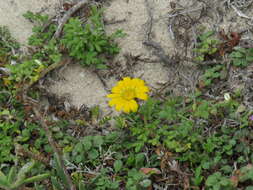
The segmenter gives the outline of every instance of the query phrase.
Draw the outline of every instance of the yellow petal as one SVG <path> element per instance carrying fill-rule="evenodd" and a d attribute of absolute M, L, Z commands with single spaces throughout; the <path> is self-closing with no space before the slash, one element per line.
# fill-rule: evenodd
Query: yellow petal
<path fill-rule="evenodd" d="M 118 86 L 116 86 L 112 88 L 112 93 L 116 93 L 116 94 L 121 92 L 121 88 Z"/>
<path fill-rule="evenodd" d="M 123 80 L 124 82 L 128 82 L 132 80 L 131 79 L 130 77 L 124 77 Z"/>
<path fill-rule="evenodd" d="M 134 98 L 138 98 L 143 100 L 147 100 L 148 96 L 147 92 L 149 92 L 149 88 L 146 86 L 144 81 L 140 79 L 136 78 L 131 79 L 130 77 L 125 77 L 120 81 L 118 81 L 116 85 L 112 89 L 112 93 L 107 95 L 108 98 L 111 98 L 110 102 L 109 100 L 109 105 L 113 107 L 114 106 L 117 111 L 122 111 L 126 113 L 132 112 L 136 112 L 138 109 L 138 105 Z"/>
<path fill-rule="evenodd" d="M 109 94 L 108 93 L 107 98 L 118 98 L 119 96 L 119 94 Z"/>
<path fill-rule="evenodd" d="M 136 101 L 135 100 L 131 100 L 129 103 L 130 106 L 130 110 L 134 112 L 136 112 L 138 108 L 138 105 Z"/>
<path fill-rule="evenodd" d="M 135 96 L 138 98 L 142 100 L 147 100 L 148 99 L 148 95 L 145 93 L 139 93 Z"/>
<path fill-rule="evenodd" d="M 123 110 L 125 113 L 129 113 L 131 108 L 130 105 L 131 104 L 124 104 L 123 109 Z"/>
<path fill-rule="evenodd" d="M 123 104 L 119 103 L 120 104 L 116 104 L 115 108 L 117 111 L 121 111 L 123 106 Z"/>
<path fill-rule="evenodd" d="M 133 81 L 133 85 L 134 84 L 137 86 L 144 86 L 145 84 L 146 83 L 142 80 L 137 78 L 135 78 L 131 81 Z"/>
<path fill-rule="evenodd" d="M 121 99 L 119 98 L 115 98 L 111 100 L 110 99 L 109 104 L 111 107 L 120 103 L 121 101 Z"/>
<path fill-rule="evenodd" d="M 137 88 L 137 91 L 140 92 L 149 92 L 149 88 L 145 86 L 141 86 Z"/>

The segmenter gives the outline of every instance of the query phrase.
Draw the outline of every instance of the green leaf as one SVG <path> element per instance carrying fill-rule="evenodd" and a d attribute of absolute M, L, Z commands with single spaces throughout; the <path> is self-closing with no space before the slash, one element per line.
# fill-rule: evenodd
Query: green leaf
<path fill-rule="evenodd" d="M 96 147 L 101 147 L 103 144 L 104 143 L 103 136 L 97 136 L 99 135 L 93 137 L 93 145 Z"/>
<path fill-rule="evenodd" d="M 202 175 L 201 177 L 202 170 L 201 166 L 200 166 L 196 168 L 195 173 L 194 181 L 194 185 L 199 186 L 201 183 L 204 177 Z"/>
<path fill-rule="evenodd" d="M 253 62 L 253 56 L 246 56 L 246 61 L 249 62 Z"/>
<path fill-rule="evenodd" d="M 84 148 L 82 143 L 80 142 L 76 144 L 74 148 L 74 151 L 79 153 L 83 152 Z"/>
<path fill-rule="evenodd" d="M 24 184 L 32 183 L 41 181 L 51 176 L 50 175 L 49 173 L 45 173 L 47 174 L 42 174 L 31 177 L 24 180 L 23 183 Z"/>
<path fill-rule="evenodd" d="M 16 168 L 13 166 L 10 170 L 8 174 L 8 182 L 11 184 L 14 182 L 16 173 Z"/>
<path fill-rule="evenodd" d="M 230 55 L 230 57 L 235 58 L 243 58 L 244 56 L 245 55 L 238 51 L 235 52 L 232 52 Z"/>
<path fill-rule="evenodd" d="M 108 68 L 107 65 L 103 64 L 96 64 L 96 68 L 99 69 L 103 70 L 101 69 L 107 69 Z"/>
<path fill-rule="evenodd" d="M 99 156 L 99 152 L 95 149 L 93 149 L 89 151 L 88 154 L 89 159 L 93 160 L 97 158 Z"/>
<path fill-rule="evenodd" d="M 151 117 L 157 103 L 157 101 L 153 99 L 150 98 L 150 100 L 149 98 L 143 106 L 141 106 L 140 111 L 140 113 L 144 115 L 144 119 L 148 121 L 152 119 L 152 117 Z"/>
<path fill-rule="evenodd" d="M 114 169 L 117 174 L 121 169 L 123 165 L 122 161 L 120 160 L 116 160 L 114 163 Z"/>
<path fill-rule="evenodd" d="M 0 187 L 4 189 L 6 189 L 10 187 L 10 185 L 7 179 L 7 177 L 3 174 L 4 173 L 0 171 Z"/>
<path fill-rule="evenodd" d="M 35 163 L 36 162 L 32 161 L 30 162 L 29 162 L 22 167 L 19 171 L 17 175 L 17 179 L 16 183 L 18 183 L 24 180 L 27 173 L 34 167 Z"/>
<path fill-rule="evenodd" d="M 92 139 L 90 137 L 86 137 L 84 138 L 83 138 L 82 142 L 84 150 L 87 151 L 91 149 L 92 145 Z"/>
<path fill-rule="evenodd" d="M 86 190 L 85 185 L 83 181 L 80 181 L 78 185 L 78 190 Z"/>
<path fill-rule="evenodd" d="M 135 166 L 138 167 L 143 167 L 144 165 L 145 157 L 144 153 L 140 153 L 136 155 L 135 158 Z"/>
<path fill-rule="evenodd" d="M 194 114 L 195 116 L 200 117 L 206 119 L 210 118 L 209 117 L 209 102 L 205 101 L 203 101 L 197 108 L 196 112 Z"/>
<path fill-rule="evenodd" d="M 85 160 L 83 160 L 84 158 L 84 156 L 82 155 L 78 155 L 76 156 L 75 156 L 74 160 L 76 161 L 74 162 L 80 163 Z"/>
<path fill-rule="evenodd" d="M 205 40 L 214 34 L 214 31 L 209 31 L 199 36 L 200 40 L 203 41 Z"/>
<path fill-rule="evenodd" d="M 64 190 L 64 189 L 61 185 L 57 180 L 56 177 L 51 177 L 51 180 L 54 190 Z"/>
<path fill-rule="evenodd" d="M 63 169 L 60 164 L 60 160 L 58 156 L 58 155 L 55 154 L 54 159 L 54 166 L 57 172 L 58 177 L 59 176 L 65 187 L 67 187 L 67 189 L 70 189 L 70 184 L 68 184 L 67 176 L 65 174 Z"/>
<path fill-rule="evenodd" d="M 217 183 L 221 177 L 221 173 L 219 172 L 217 172 L 209 176 L 208 177 L 206 181 L 206 185 L 209 186 L 214 186 L 216 183 L 217 185 Z"/>

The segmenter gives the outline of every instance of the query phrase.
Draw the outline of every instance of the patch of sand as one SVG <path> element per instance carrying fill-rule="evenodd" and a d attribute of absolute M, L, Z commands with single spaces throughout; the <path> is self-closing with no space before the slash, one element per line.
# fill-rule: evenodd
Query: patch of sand
<path fill-rule="evenodd" d="M 134 56 L 140 55 L 147 58 L 154 58 L 149 50 L 148 51 L 142 43 L 145 40 L 146 24 L 148 17 L 147 11 L 144 0 L 127 1 L 125 0 L 112 0 L 105 10 L 105 20 L 121 20 L 126 19 L 126 22 L 118 24 L 106 25 L 106 32 L 111 33 L 121 28 L 128 36 L 117 40 L 122 50 L 116 59 L 123 65 L 125 64 L 124 54 L 129 53 Z M 105 97 L 106 92 L 101 83 L 94 75 L 90 73 L 87 69 L 75 66 L 74 67 L 70 66 L 66 71 L 66 80 L 57 82 L 50 87 L 51 91 L 61 96 L 68 94 L 72 104 L 78 107 L 83 104 L 90 106 L 97 104 L 105 108 L 104 111 L 108 111 L 106 104 L 107 100 Z M 157 83 L 168 81 L 169 77 L 169 70 L 160 63 L 149 63 L 139 62 L 133 69 L 133 76 L 142 78 L 149 85 L 153 87 L 157 87 Z M 174 49 L 170 40 L 164 20 L 158 18 L 165 16 L 168 10 L 169 1 L 165 0 L 162 0 L 155 3 L 156 8 L 153 16 L 158 20 L 155 24 L 153 33 L 157 42 L 162 43 L 163 48 L 167 49 L 167 53 Z M 108 80 L 107 85 L 111 87 L 117 83 L 113 76 L 112 78 Z M 83 74 L 84 78 L 79 77 Z M 153 3 L 155 2 L 151 1 L 149 2 Z"/>
<path fill-rule="evenodd" d="M 32 27 L 33 27 L 32 23 L 27 20 L 22 15 L 28 11 L 37 12 L 47 13 L 52 15 L 55 14 L 55 7 L 59 4 L 59 0 L 1 0 L 0 3 L 0 25 L 3 26 L 7 26 L 10 30 L 11 34 L 22 44 L 26 44 L 27 40 L 27 39 L 32 33 Z"/>
<path fill-rule="evenodd" d="M 143 44 L 146 38 L 148 15 L 146 4 L 146 0 L 112 0 L 107 3 L 105 11 L 105 20 L 121 20 L 125 19 L 125 22 L 106 25 L 106 32 L 111 33 L 121 28 L 128 36 L 117 40 L 122 50 L 115 60 L 119 62 L 122 66 L 126 65 L 127 59 L 123 58 L 125 54 L 130 54 L 134 56 L 141 56 L 142 58 L 157 59 L 150 50 L 146 48 Z M 60 80 L 48 87 L 50 90 L 58 96 L 68 96 L 74 106 L 79 107 L 84 104 L 90 107 L 96 105 L 100 105 L 104 111 L 110 111 L 107 106 L 106 92 L 100 80 L 89 69 L 73 64 L 66 67 L 63 73 L 65 80 Z M 53 15 L 56 11 L 60 0 L 2 0 L 0 3 L 0 25 L 4 25 L 8 26 L 12 34 L 20 43 L 25 44 L 29 35 L 32 33 L 32 23 L 24 19 L 22 15 L 28 10 L 38 12 L 48 13 Z M 168 14 L 171 10 L 170 3 L 173 1 L 165 0 L 147 0 L 152 10 L 154 18 L 153 28 L 151 34 L 152 39 L 160 44 L 167 54 L 171 55 L 180 50 L 182 46 L 175 46 L 168 31 Z M 147 84 L 155 88 L 158 87 L 158 83 L 163 83 L 169 80 L 174 80 L 173 70 L 166 67 L 161 63 L 157 62 L 153 63 L 138 61 L 138 63 L 131 68 L 132 76 L 141 78 L 145 80 Z M 232 10 L 232 16 L 225 15 L 224 20 L 225 21 L 213 24 L 220 19 L 215 18 L 215 14 L 211 14 L 202 21 L 203 24 L 205 21 L 209 29 L 214 27 L 211 25 L 219 26 L 217 30 L 221 27 L 225 28 L 226 32 L 230 25 L 234 31 L 239 21 L 244 19 L 239 17 Z M 199 1 L 190 0 L 188 1 L 178 0 L 177 2 L 185 6 L 191 5 L 191 9 L 198 7 Z M 112 87 L 116 82 L 115 76 L 105 80 L 108 86 Z M 182 78 L 178 78 L 174 81 L 189 83 L 189 81 L 185 79 L 194 75 L 191 73 Z M 209 12 L 214 13 L 216 9 L 214 6 L 210 5 L 214 9 L 207 8 Z M 220 6 L 217 0 L 214 2 L 207 2 L 218 6 L 217 11 Z M 243 22 L 239 22 L 239 27 L 243 26 Z M 213 23 L 209 23 L 210 19 L 214 19 Z M 200 14 L 200 11 L 193 13 Z M 195 6 L 193 2 L 197 3 Z M 181 70 L 179 72 L 185 72 Z"/>
<path fill-rule="evenodd" d="M 89 107 L 91 107 L 95 105 L 99 105 L 102 109 L 102 110 L 107 109 L 106 98 L 107 97 L 105 97 L 107 93 L 103 85 L 99 79 L 92 71 L 88 69 L 84 69 L 83 67 L 78 64 L 72 64 L 65 68 L 65 69 L 59 74 L 65 78 L 62 80 L 57 81 L 56 83 L 49 87 L 51 92 L 52 92 L 57 95 L 60 96 L 68 97 L 71 103 L 77 107 L 81 107 L 84 104 Z"/>

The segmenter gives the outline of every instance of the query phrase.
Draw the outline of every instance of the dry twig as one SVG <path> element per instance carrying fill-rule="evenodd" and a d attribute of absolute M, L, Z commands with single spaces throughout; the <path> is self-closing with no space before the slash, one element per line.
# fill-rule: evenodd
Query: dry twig
<path fill-rule="evenodd" d="M 155 42 L 151 39 L 151 36 L 153 24 L 153 18 L 152 7 L 149 3 L 148 0 L 145 0 L 146 8 L 147 6 L 148 18 L 147 25 L 146 38 L 143 44 L 154 49 L 155 50 L 154 52 L 157 57 L 165 64 L 170 64 L 174 61 L 171 61 L 171 58 L 167 55 L 166 54 L 164 50 L 159 43 Z"/>
<path fill-rule="evenodd" d="M 231 6 L 237 14 L 238 16 L 244 18 L 252 20 L 253 18 L 246 15 L 236 8 L 235 6 L 231 5 Z"/>
<path fill-rule="evenodd" d="M 44 118 L 43 117 L 40 113 L 39 110 L 35 104 L 33 107 L 33 111 L 35 114 L 35 115 L 39 121 L 43 129 L 44 129 L 49 143 L 57 157 L 59 161 L 59 163 L 62 168 L 67 179 L 68 183 L 70 187 L 70 190 L 76 190 L 76 188 L 71 179 L 70 175 L 69 175 L 67 170 L 64 164 L 64 160 L 63 160 L 61 151 L 57 148 L 57 145 L 53 138 L 52 132 L 49 129 Z"/>
<path fill-rule="evenodd" d="M 81 1 L 69 9 L 65 15 L 64 15 L 60 21 L 60 22 L 56 31 L 54 35 L 54 38 L 59 38 L 60 34 L 61 34 L 63 27 L 71 16 L 78 10 L 87 4 L 88 4 L 89 0 L 83 0 Z"/>
<path fill-rule="evenodd" d="M 69 64 L 71 62 L 71 58 L 67 57 L 65 58 L 64 58 L 59 62 L 54 63 L 41 72 L 39 76 L 39 79 L 33 82 L 26 85 L 21 89 L 22 91 L 23 99 L 26 100 L 26 95 L 28 91 L 34 84 L 47 75 L 47 74 L 55 69 L 67 64 Z"/>

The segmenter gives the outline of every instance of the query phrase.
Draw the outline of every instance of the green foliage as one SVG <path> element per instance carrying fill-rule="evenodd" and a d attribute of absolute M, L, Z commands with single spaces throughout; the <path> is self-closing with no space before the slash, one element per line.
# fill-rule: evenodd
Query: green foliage
<path fill-rule="evenodd" d="M 207 96 L 205 92 L 199 91 L 189 97 L 169 96 L 162 100 L 156 100 L 151 98 L 142 105 L 136 113 L 124 114 L 114 117 L 115 126 L 108 130 L 103 128 L 113 117 L 107 116 L 101 119 L 99 107 L 95 106 L 89 110 L 89 118 L 72 118 L 68 121 L 47 119 L 55 141 L 57 141 L 58 148 L 62 150 L 64 162 L 71 177 L 78 190 L 92 189 L 105 190 L 115 189 L 138 190 L 151 188 L 153 183 L 162 183 L 164 176 L 170 176 L 170 183 L 180 184 L 177 187 L 183 189 L 182 178 L 189 178 L 190 186 L 194 189 L 200 189 L 215 190 L 252 189 L 253 175 L 252 163 L 253 159 L 253 142 L 252 123 L 249 119 L 252 113 L 243 101 L 244 98 L 242 92 L 231 93 L 231 99 L 222 101 L 222 97 Z M 59 162 L 59 157 L 55 156 L 52 148 L 48 143 L 45 131 L 40 126 L 34 122 L 34 118 L 27 107 L 16 100 L 16 89 L 25 84 L 37 81 L 41 72 L 52 64 L 61 60 L 62 55 L 67 53 L 85 66 L 92 65 L 103 69 L 107 55 L 118 53 L 119 49 L 113 41 L 116 37 L 122 36 L 121 30 L 109 36 L 105 33 L 102 18 L 102 10 L 93 7 L 90 16 L 84 24 L 79 18 L 71 18 L 68 23 L 64 26 L 62 39 L 51 39 L 57 27 L 54 23 L 47 25 L 49 17 L 29 12 L 24 16 L 37 25 L 33 28 L 34 33 L 29 40 L 29 45 L 33 46 L 31 55 L 25 57 L 21 60 L 13 55 L 13 50 L 19 47 L 5 28 L 0 28 L 0 61 L 10 73 L 0 79 L 0 163 L 2 171 L 0 173 L 0 189 L 19 189 L 23 185 L 28 184 L 37 190 L 44 190 L 48 188 L 59 190 L 70 189 L 67 178 Z M 211 59 L 217 51 L 218 41 L 212 38 L 213 32 L 207 32 L 199 37 L 199 42 L 195 50 L 197 63 Z M 200 89 L 210 90 L 211 85 L 225 79 L 226 65 L 216 65 L 209 66 L 204 65 L 205 72 L 201 77 Z M 16 142 L 31 153 L 52 158 L 50 163 L 52 167 L 34 167 L 34 162 L 28 162 L 25 158 L 16 156 L 14 146 Z M 233 65 L 241 67 L 249 65 L 252 61 L 252 48 L 246 49 L 238 48 L 229 55 Z M 50 187 L 44 187 L 41 181 L 49 177 L 48 170 L 50 170 L 51 182 Z M 155 173 L 149 174 L 142 172 L 146 169 L 163 170 L 162 175 Z M 98 132 L 85 135 L 87 126 L 92 127 Z M 26 164 L 19 170 L 15 167 L 9 167 L 15 163 Z M 38 101 L 39 95 L 32 90 L 29 95 Z M 173 171 L 171 166 L 174 162 L 178 164 Z M 11 60 L 15 60 L 16 64 L 9 64 Z M 69 128 L 75 124 L 75 129 Z M 45 173 L 40 176 L 36 173 Z"/>
<path fill-rule="evenodd" d="M 253 62 L 253 48 L 247 48 L 249 49 L 243 48 L 237 48 L 228 56 L 231 58 L 232 62 L 233 65 L 239 67 L 245 67 L 249 65 L 249 64 Z"/>
<path fill-rule="evenodd" d="M 11 111 L 6 109 L 2 110 L 0 107 L 0 141 L 1 145 L 0 150 L 0 163 L 2 163 L 8 161 L 12 161 L 14 160 L 13 149 L 14 144 L 13 140 L 13 136 L 14 137 L 20 133 L 21 115 L 15 110 L 11 110 Z"/>
<path fill-rule="evenodd" d="M 34 82 L 38 80 L 39 76 L 39 73 L 46 67 L 38 60 L 29 60 L 27 61 L 22 62 L 24 63 L 14 65 L 10 65 L 6 66 L 10 71 L 11 74 L 9 76 L 7 80 L 11 81 L 14 83 L 19 83 L 27 81 L 30 82 Z"/>
<path fill-rule="evenodd" d="M 131 190 L 140 190 L 148 188 L 152 184 L 151 180 L 148 179 L 148 176 L 147 176 L 140 172 L 135 169 L 133 169 L 128 172 L 128 175 L 127 180 L 128 178 L 126 185 L 126 189 Z"/>
<path fill-rule="evenodd" d="M 60 164 L 60 160 L 58 156 L 55 153 L 54 159 L 54 163 L 53 165 L 56 171 L 56 175 L 51 177 L 51 181 L 54 188 L 54 189 L 61 190 L 66 189 L 70 189 L 70 184 L 68 183 L 67 176 L 65 174 L 63 169 Z M 57 178 L 58 176 L 58 180 Z"/>
<path fill-rule="evenodd" d="M 206 179 L 206 184 L 208 188 L 208 189 L 213 190 L 218 190 L 222 189 L 227 190 L 232 190 L 234 189 L 230 180 L 226 177 L 222 176 L 223 175 L 219 172 L 217 172 L 209 176 L 207 180 Z"/>
<path fill-rule="evenodd" d="M 28 11 L 24 14 L 23 15 L 24 17 L 32 22 L 34 22 L 40 25 L 42 25 L 46 23 L 47 22 L 49 17 L 46 15 L 42 15 L 38 13 L 34 13 L 30 11 Z"/>
<path fill-rule="evenodd" d="M 32 60 L 38 60 L 38 61 L 43 63 L 44 67 L 45 68 L 51 64 L 56 63 L 60 61 L 62 56 L 58 46 L 59 46 L 57 40 L 53 39 L 52 37 L 56 30 L 56 25 L 53 23 L 51 23 L 45 27 L 46 23 L 50 22 L 49 21 L 49 16 L 47 15 L 42 15 L 37 13 L 33 13 L 28 11 L 28 12 L 24 14 L 24 17 L 29 20 L 35 24 L 33 28 L 33 34 L 29 37 L 28 41 L 29 45 L 35 47 L 36 51 L 33 52 L 32 56 Z M 42 67 L 41 70 L 43 69 Z"/>
<path fill-rule="evenodd" d="M 222 70 L 225 68 L 221 65 L 217 65 L 212 67 L 211 67 L 205 70 L 204 74 L 202 75 L 201 80 L 203 81 L 203 85 L 206 86 L 210 86 L 214 81 L 214 80 L 218 79 L 222 79 Z"/>
<path fill-rule="evenodd" d="M 3 63 L 7 63 L 11 60 L 10 59 L 15 57 L 12 53 L 12 51 L 17 49 L 19 48 L 19 44 L 16 41 L 11 35 L 7 27 L 3 26 L 0 26 L 0 62 Z"/>
<path fill-rule="evenodd" d="M 38 13 L 34 13 L 29 11 L 22 15 L 36 25 L 33 28 L 33 34 L 29 37 L 28 41 L 29 45 L 31 45 L 37 47 L 43 47 L 46 41 L 47 43 L 52 37 L 52 36 L 56 29 L 56 25 L 54 24 L 50 24 L 47 29 L 44 26 L 49 20 L 48 21 L 49 17 L 48 15 L 42 15 Z"/>
<path fill-rule="evenodd" d="M 94 188 L 100 190 L 114 190 L 119 189 L 119 181 L 114 181 L 112 180 L 108 177 L 109 171 L 105 168 L 101 170 L 101 173 L 91 180 L 90 184 L 86 185 L 86 189 L 90 189 Z"/>
<path fill-rule="evenodd" d="M 94 65 L 98 68 L 103 68 L 106 66 L 103 64 L 105 61 L 104 54 L 114 54 L 119 52 L 119 49 L 116 44 L 111 41 L 114 39 L 123 36 L 122 32 L 119 30 L 113 34 L 109 36 L 105 34 L 102 18 L 102 10 L 100 10 L 95 7 L 93 7 L 91 11 L 91 15 L 88 19 L 87 23 L 83 24 L 80 19 L 76 18 L 71 18 L 68 23 L 64 27 L 64 34 L 61 43 L 69 50 L 69 55 L 75 58 L 80 61 L 80 64 L 87 66 Z"/>
<path fill-rule="evenodd" d="M 236 112 L 240 105 L 234 100 L 217 102 L 199 99 L 195 102 L 188 99 L 186 104 L 182 98 L 178 97 L 174 98 L 172 97 L 164 102 L 155 101 L 151 99 L 146 102 L 140 109 L 138 114 L 126 115 L 123 124 L 122 129 L 129 130 L 128 134 L 133 138 L 129 138 L 126 147 L 129 149 L 134 148 L 136 156 L 147 147 L 152 148 L 163 146 L 167 148 L 169 152 L 173 152 L 177 155 L 176 159 L 183 163 L 188 163 L 194 172 L 194 176 L 191 181 L 198 186 L 203 184 L 205 178 L 209 178 L 217 170 L 223 175 L 230 175 L 233 171 L 229 164 L 236 162 L 244 165 L 248 162 L 251 155 L 250 150 L 251 144 L 245 144 L 241 139 L 252 139 L 251 134 L 247 134 L 251 130 L 247 128 L 241 128 L 245 125 L 237 126 L 235 129 L 228 126 L 215 126 L 214 122 L 217 118 L 222 124 L 224 118 L 230 119 L 241 120 L 244 116 L 238 116 Z M 210 178 L 206 184 L 210 189 L 217 189 L 220 187 L 229 189 L 231 185 L 226 177 L 222 177 L 212 184 L 213 179 L 216 175 Z M 130 154 L 129 158 L 134 157 Z M 157 163 L 157 157 L 156 161 L 151 164 Z M 126 127 L 124 123 L 128 123 Z M 207 134 L 206 130 L 210 131 Z"/>
<path fill-rule="evenodd" d="M 253 181 L 253 168 L 251 164 L 248 165 L 241 168 L 240 169 L 238 173 L 239 173 L 239 180 L 240 182 Z"/>
<path fill-rule="evenodd" d="M 51 64 L 61 61 L 61 54 L 58 48 L 57 41 L 51 38 L 57 27 L 53 24 L 49 25 L 45 31 L 44 25 L 48 20 L 48 16 L 46 15 L 35 14 L 31 12 L 28 12 L 23 16 L 36 24 L 33 29 L 33 35 L 29 39 L 29 45 L 36 47 L 36 50 L 31 57 L 26 57 L 22 60 L 18 60 L 16 64 L 9 64 L 5 66 L 9 71 L 9 76 L 4 77 L 4 85 L 11 85 L 23 83 L 32 83 L 36 82 L 39 78 L 41 72 Z M 11 52 L 11 48 L 17 48 L 18 46 L 13 42 L 10 44 L 5 41 L 4 42 L 9 49 L 5 49 Z"/>
<path fill-rule="evenodd" d="M 5 123 L 0 123 L 0 132 L 1 130 L 0 137 L 0 141 L 1 145 L 0 150 L 0 163 L 2 163 L 8 161 L 12 161 L 14 158 L 14 156 L 12 152 L 14 143 L 13 144 L 13 139 L 12 137 L 13 135 L 19 133 L 17 124 Z"/>
<path fill-rule="evenodd" d="M 202 63 L 200 62 L 205 61 L 206 57 L 207 56 L 211 55 L 217 52 L 217 46 L 219 42 L 218 40 L 212 38 L 212 36 L 214 33 L 213 31 L 209 31 L 199 36 L 199 43 L 198 43 L 196 48 L 192 51 L 196 52 L 197 56 L 196 54 L 195 61 Z"/>
<path fill-rule="evenodd" d="M 70 160 L 75 163 L 78 164 L 82 163 L 83 164 L 90 164 L 94 167 L 98 166 L 97 165 L 101 164 L 102 160 L 101 159 L 103 155 L 107 150 L 108 144 L 110 144 L 114 142 L 118 139 L 118 135 L 113 133 L 107 136 L 98 136 L 100 135 L 94 136 L 86 136 L 81 139 L 80 140 L 75 146 L 72 151 L 71 154 Z"/>
<path fill-rule="evenodd" d="M 18 170 L 14 167 L 12 167 L 9 171 L 7 175 L 5 175 L 1 170 L 0 173 L 0 188 L 4 189 L 5 190 L 14 190 L 18 189 L 24 185 L 26 184 L 33 183 L 44 180 L 50 176 L 50 174 L 46 173 L 30 177 L 27 176 L 30 171 L 32 170 L 35 165 L 35 162 L 27 162 L 23 167 Z"/>

